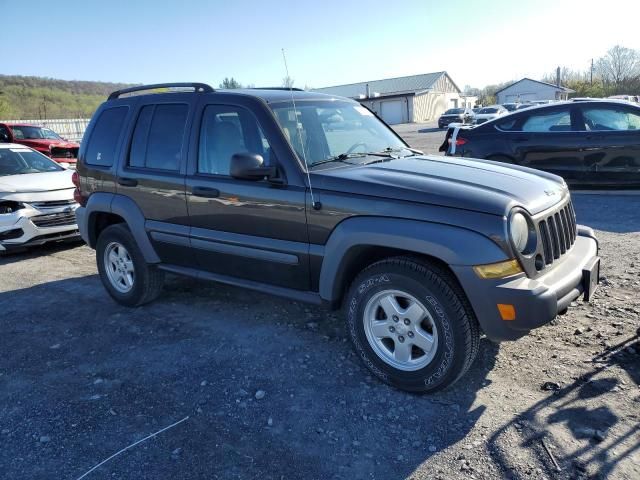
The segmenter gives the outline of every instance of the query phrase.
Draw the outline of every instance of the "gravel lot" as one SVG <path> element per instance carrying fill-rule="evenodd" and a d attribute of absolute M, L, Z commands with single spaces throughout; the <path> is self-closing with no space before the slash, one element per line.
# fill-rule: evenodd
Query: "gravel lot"
<path fill-rule="evenodd" d="M 640 320 L 640 195 L 578 195 L 573 195 L 579 221 L 597 228 L 601 244 L 603 282 L 592 305 L 575 304 L 568 314 L 519 341 L 497 345 L 483 339 L 476 364 L 463 380 L 445 392 L 430 396 L 416 396 L 394 390 L 373 379 L 352 352 L 340 315 L 310 306 L 221 285 L 171 277 L 159 302 L 132 310 L 116 305 L 107 295 L 97 277 L 93 250 L 79 245 L 55 246 L 0 258 L 0 399 L 0 470 L 3 479 L 76 479 L 102 460 L 139 439 L 188 416 L 188 420 L 128 450 L 85 477 L 92 479 L 307 479 L 607 478 L 640 479 L 640 342 L 636 333 Z M 428 125 L 397 127 L 413 146 L 429 151 L 442 140 L 442 132 L 418 133 Z"/>

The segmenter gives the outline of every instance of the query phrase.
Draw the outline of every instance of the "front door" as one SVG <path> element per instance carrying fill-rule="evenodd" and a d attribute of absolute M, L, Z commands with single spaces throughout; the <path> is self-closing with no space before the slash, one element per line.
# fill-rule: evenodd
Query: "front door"
<path fill-rule="evenodd" d="M 197 113 L 198 125 L 193 126 L 200 136 L 191 144 L 196 146 L 190 161 L 186 187 L 191 227 L 191 242 L 199 267 L 210 272 L 263 283 L 302 290 L 309 290 L 309 248 L 306 222 L 304 185 L 295 185 L 284 181 L 280 184 L 265 181 L 236 180 L 229 175 L 231 158 L 234 153 L 248 152 L 262 155 L 265 165 L 279 166 L 272 144 L 255 115 L 239 101 L 235 104 L 208 103 L 205 99 Z"/>
<path fill-rule="evenodd" d="M 595 185 L 640 185 L 640 109 L 623 106 L 606 105 L 582 105 L 581 109 L 586 130 L 585 135 L 588 139 L 588 145 L 585 151 L 585 157 L 588 169 L 587 174 L 587 181 Z"/>

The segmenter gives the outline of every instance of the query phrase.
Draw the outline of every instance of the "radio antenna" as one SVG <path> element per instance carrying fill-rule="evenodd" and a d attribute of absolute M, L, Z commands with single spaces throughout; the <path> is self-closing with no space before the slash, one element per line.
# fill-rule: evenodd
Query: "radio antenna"
<path fill-rule="evenodd" d="M 292 86 L 291 77 L 290 77 L 284 48 L 282 48 L 282 53 L 285 69 L 287 81 L 291 99 L 298 137 L 301 146 L 303 159 L 305 166 L 306 174 L 308 182 L 313 210 L 321 210 L 321 204 L 319 201 L 315 201 L 307 159 L 305 147 L 302 134 L 302 129 L 297 117 L 297 111 Z"/>

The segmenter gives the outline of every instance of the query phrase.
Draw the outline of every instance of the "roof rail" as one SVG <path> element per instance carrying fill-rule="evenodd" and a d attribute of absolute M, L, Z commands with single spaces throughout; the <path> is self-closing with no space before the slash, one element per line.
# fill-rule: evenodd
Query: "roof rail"
<path fill-rule="evenodd" d="M 298 91 L 304 91 L 306 90 L 296 87 L 252 87 L 249 89 L 256 90 L 272 90 L 291 91 L 289 90 Z"/>
<path fill-rule="evenodd" d="M 184 87 L 189 87 L 194 89 L 194 92 L 206 93 L 210 93 L 214 91 L 212 87 L 204 83 L 184 82 L 177 83 L 168 83 L 145 85 L 130 87 L 118 90 L 113 92 L 109 95 L 108 100 L 112 100 L 120 98 L 121 95 L 139 91 L 152 90 L 161 88 Z"/>

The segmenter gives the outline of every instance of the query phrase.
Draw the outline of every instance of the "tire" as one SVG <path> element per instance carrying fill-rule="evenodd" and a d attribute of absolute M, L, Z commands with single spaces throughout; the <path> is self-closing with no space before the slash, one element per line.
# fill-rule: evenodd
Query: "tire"
<path fill-rule="evenodd" d="M 393 257 L 373 264 L 362 271 L 353 282 L 346 297 L 345 312 L 348 332 L 357 353 L 372 373 L 385 382 L 397 388 L 412 392 L 434 392 L 450 386 L 466 373 L 474 361 L 479 349 L 480 329 L 469 302 L 456 281 L 448 271 L 417 258 L 409 257 Z M 389 319 L 388 309 L 399 314 Z"/>
<path fill-rule="evenodd" d="M 98 237 L 96 249 L 96 258 L 99 275 L 104 286 L 113 299 L 120 304 L 131 307 L 139 306 L 152 301 L 160 295 L 164 282 L 164 273 L 145 261 L 143 255 L 130 231 L 125 224 L 115 224 L 104 229 Z"/>

